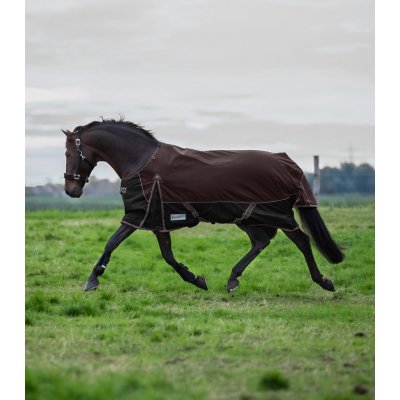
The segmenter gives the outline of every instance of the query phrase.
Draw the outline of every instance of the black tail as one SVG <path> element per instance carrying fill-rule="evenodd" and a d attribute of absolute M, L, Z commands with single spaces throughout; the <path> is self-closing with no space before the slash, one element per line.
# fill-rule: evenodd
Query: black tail
<path fill-rule="evenodd" d="M 336 264 L 344 260 L 344 255 L 332 238 L 329 232 L 316 207 L 299 207 L 298 210 L 305 229 L 312 237 L 318 249 L 325 258 L 330 262 Z"/>

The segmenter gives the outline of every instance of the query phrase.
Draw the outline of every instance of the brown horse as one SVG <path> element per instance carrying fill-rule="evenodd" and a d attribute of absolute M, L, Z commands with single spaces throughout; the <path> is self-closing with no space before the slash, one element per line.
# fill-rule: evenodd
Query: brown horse
<path fill-rule="evenodd" d="M 317 209 L 315 199 L 301 169 L 284 153 L 273 153 L 258 151 L 199 151 L 181 148 L 160 142 L 148 131 L 138 125 L 126 121 L 105 120 L 78 127 L 71 131 L 63 131 L 66 136 L 66 157 L 65 192 L 71 197 L 80 198 L 82 191 L 98 161 L 105 161 L 113 168 L 121 180 L 121 192 L 125 207 L 125 215 L 120 226 L 108 241 L 85 286 L 85 290 L 95 290 L 99 284 L 98 277 L 104 273 L 114 250 L 137 229 L 149 229 L 156 235 L 163 257 L 185 281 L 207 291 L 207 285 L 204 277 L 195 275 L 185 266 L 175 260 L 171 246 L 170 231 L 184 227 L 193 227 L 201 221 L 216 223 L 234 223 L 250 237 L 251 249 L 233 268 L 226 286 L 227 291 L 235 290 L 239 284 L 238 279 L 246 268 L 269 243 L 280 228 L 291 239 L 303 254 L 313 280 L 326 290 L 335 291 L 332 280 L 323 277 L 318 268 L 312 252 L 309 236 L 301 230 L 294 219 L 293 208 L 297 208 L 304 224 L 321 253 L 332 263 L 342 262 L 344 256 L 331 237 Z"/>

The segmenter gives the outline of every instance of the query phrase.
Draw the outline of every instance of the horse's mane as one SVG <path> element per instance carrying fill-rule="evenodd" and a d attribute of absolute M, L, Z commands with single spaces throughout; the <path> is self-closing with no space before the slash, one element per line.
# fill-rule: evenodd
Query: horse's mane
<path fill-rule="evenodd" d="M 76 132 L 81 133 L 93 127 L 105 124 L 111 124 L 123 126 L 128 127 L 134 129 L 151 137 L 154 137 L 153 133 L 149 130 L 146 129 L 142 126 L 138 124 L 128 121 L 126 121 L 123 116 L 122 118 L 121 116 L 119 120 L 113 119 L 103 119 L 103 117 L 100 117 L 102 121 L 95 121 L 91 122 L 86 125 L 82 126 L 78 126 L 73 130 L 74 134 Z"/>

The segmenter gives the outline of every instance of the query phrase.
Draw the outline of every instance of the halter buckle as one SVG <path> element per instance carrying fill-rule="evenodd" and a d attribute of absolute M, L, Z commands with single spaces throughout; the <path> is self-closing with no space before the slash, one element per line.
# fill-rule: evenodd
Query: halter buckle
<path fill-rule="evenodd" d="M 80 139 L 78 138 L 76 139 L 75 140 L 76 146 L 80 146 Z"/>
<path fill-rule="evenodd" d="M 79 180 L 80 178 L 80 174 L 73 174 L 73 179 L 75 180 Z"/>

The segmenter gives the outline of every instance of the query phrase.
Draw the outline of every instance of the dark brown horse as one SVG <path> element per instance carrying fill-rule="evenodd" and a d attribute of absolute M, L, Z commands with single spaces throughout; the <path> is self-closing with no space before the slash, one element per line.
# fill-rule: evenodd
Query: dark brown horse
<path fill-rule="evenodd" d="M 137 229 L 149 229 L 156 235 L 163 257 L 185 281 L 207 291 L 207 285 L 203 276 L 196 276 L 186 267 L 175 260 L 171 246 L 170 231 L 184 227 L 193 227 L 201 221 L 216 223 L 234 223 L 248 235 L 252 248 L 232 269 L 226 288 L 229 292 L 239 287 L 238 279 L 246 268 L 269 243 L 280 228 L 304 255 L 313 281 L 328 291 L 335 291 L 332 281 L 322 276 L 313 257 L 309 236 L 300 229 L 294 218 L 292 209 L 297 208 L 304 224 L 321 253 L 332 263 L 342 262 L 344 256 L 331 237 L 317 209 L 315 200 L 302 171 L 285 153 L 272 153 L 257 151 L 214 151 L 202 152 L 161 143 L 148 131 L 138 125 L 126 121 L 104 120 L 75 128 L 72 132 L 66 130 L 66 154 L 65 192 L 71 197 L 80 198 L 82 191 L 98 161 L 105 161 L 113 168 L 121 180 L 121 192 L 125 207 L 125 215 L 120 226 L 108 241 L 85 286 L 85 290 L 95 290 L 99 284 L 98 277 L 104 273 L 114 250 Z"/>

